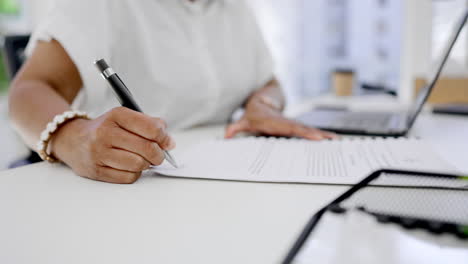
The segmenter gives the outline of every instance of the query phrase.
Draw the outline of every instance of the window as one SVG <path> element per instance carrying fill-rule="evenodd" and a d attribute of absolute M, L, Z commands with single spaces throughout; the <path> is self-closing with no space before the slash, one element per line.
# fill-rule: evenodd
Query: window
<path fill-rule="evenodd" d="M 453 32 L 455 25 L 459 20 L 467 8 L 467 0 L 434 0 L 432 4 L 433 10 L 432 35 L 432 60 L 435 61 L 439 60 L 441 55 L 445 50 L 448 39 Z M 449 59 L 447 66 L 447 70 L 448 74 L 457 74 L 467 68 L 467 41 L 466 26 L 461 36 L 457 41 Z"/>
<path fill-rule="evenodd" d="M 277 73 L 290 99 L 294 100 L 323 93 L 330 92 L 330 75 L 336 68 L 346 68 L 355 70 L 358 84 L 365 82 L 370 84 L 384 86 L 388 89 L 396 89 L 399 83 L 401 39 L 402 31 L 402 0 L 256 0 L 251 0 L 252 7 L 256 14 L 260 25 L 276 60 L 277 68 Z"/>

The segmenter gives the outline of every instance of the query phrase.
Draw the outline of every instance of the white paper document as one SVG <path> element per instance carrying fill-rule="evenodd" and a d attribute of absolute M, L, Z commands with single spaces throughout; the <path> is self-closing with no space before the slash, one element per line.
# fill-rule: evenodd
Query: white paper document
<path fill-rule="evenodd" d="M 344 184 L 354 184 L 374 171 L 382 168 L 391 169 L 404 169 L 443 172 L 455 172 L 454 168 L 446 162 L 439 158 L 423 141 L 416 139 L 381 139 L 365 138 L 347 139 L 332 141 L 310 141 L 299 139 L 258 138 L 250 137 L 227 140 L 214 140 L 202 142 L 177 155 L 180 168 L 174 168 L 166 162 L 162 165 L 153 169 L 157 173 L 168 176 L 264 182 L 290 182 Z"/>

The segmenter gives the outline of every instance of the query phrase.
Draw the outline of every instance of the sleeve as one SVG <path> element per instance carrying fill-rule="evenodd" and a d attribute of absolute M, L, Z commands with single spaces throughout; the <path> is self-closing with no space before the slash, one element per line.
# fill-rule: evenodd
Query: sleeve
<path fill-rule="evenodd" d="M 72 107 L 87 111 L 92 115 L 93 105 L 97 105 L 105 99 L 105 84 L 100 77 L 94 65 L 95 60 L 101 58 L 109 58 L 111 49 L 110 44 L 111 40 L 109 22 L 109 17 L 108 6 L 106 9 L 106 0 L 55 0 L 48 14 L 34 31 L 32 35 L 25 54 L 30 57 L 39 40 L 49 42 L 53 39 L 57 40 L 63 47 L 77 67 L 84 85 L 73 103 Z"/>
<path fill-rule="evenodd" d="M 256 56 L 257 86 L 261 87 L 271 80 L 275 77 L 275 67 L 274 60 L 272 56 L 271 52 L 265 40 L 264 35 L 255 16 L 250 7 L 245 3 L 245 5 L 247 18 L 246 21 L 249 21 L 249 27 L 252 31 L 252 39 L 254 42 L 254 46 L 256 50 Z"/>
<path fill-rule="evenodd" d="M 270 51 L 269 47 L 268 47 L 258 26 L 256 26 L 256 34 L 257 38 L 256 43 L 258 52 L 257 53 L 257 61 L 258 81 L 259 87 L 264 85 L 275 77 L 274 69 L 275 67 L 274 60 Z"/>

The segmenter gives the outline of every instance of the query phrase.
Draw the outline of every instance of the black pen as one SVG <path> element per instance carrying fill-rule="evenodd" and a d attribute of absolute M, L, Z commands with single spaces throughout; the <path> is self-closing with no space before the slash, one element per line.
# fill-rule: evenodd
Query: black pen
<path fill-rule="evenodd" d="M 108 81 L 108 82 L 114 91 L 121 105 L 135 111 L 142 112 L 141 108 L 137 104 L 132 95 L 130 91 L 114 70 L 110 67 L 104 59 L 99 60 L 95 61 L 95 65 L 99 70 L 103 78 Z M 178 169 L 178 166 L 171 154 L 167 150 L 163 150 L 165 155 L 165 159 L 173 166 Z"/>

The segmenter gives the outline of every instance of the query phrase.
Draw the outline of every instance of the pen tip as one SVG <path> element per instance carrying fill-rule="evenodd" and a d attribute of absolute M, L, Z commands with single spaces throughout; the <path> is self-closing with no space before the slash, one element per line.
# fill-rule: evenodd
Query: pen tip
<path fill-rule="evenodd" d="M 171 157 L 170 162 L 175 168 L 179 168 L 179 167 L 176 161 Z"/>
<path fill-rule="evenodd" d="M 168 162 L 174 167 L 176 168 L 180 168 L 179 167 L 177 163 L 168 151 L 165 151 L 165 157 Z"/>

